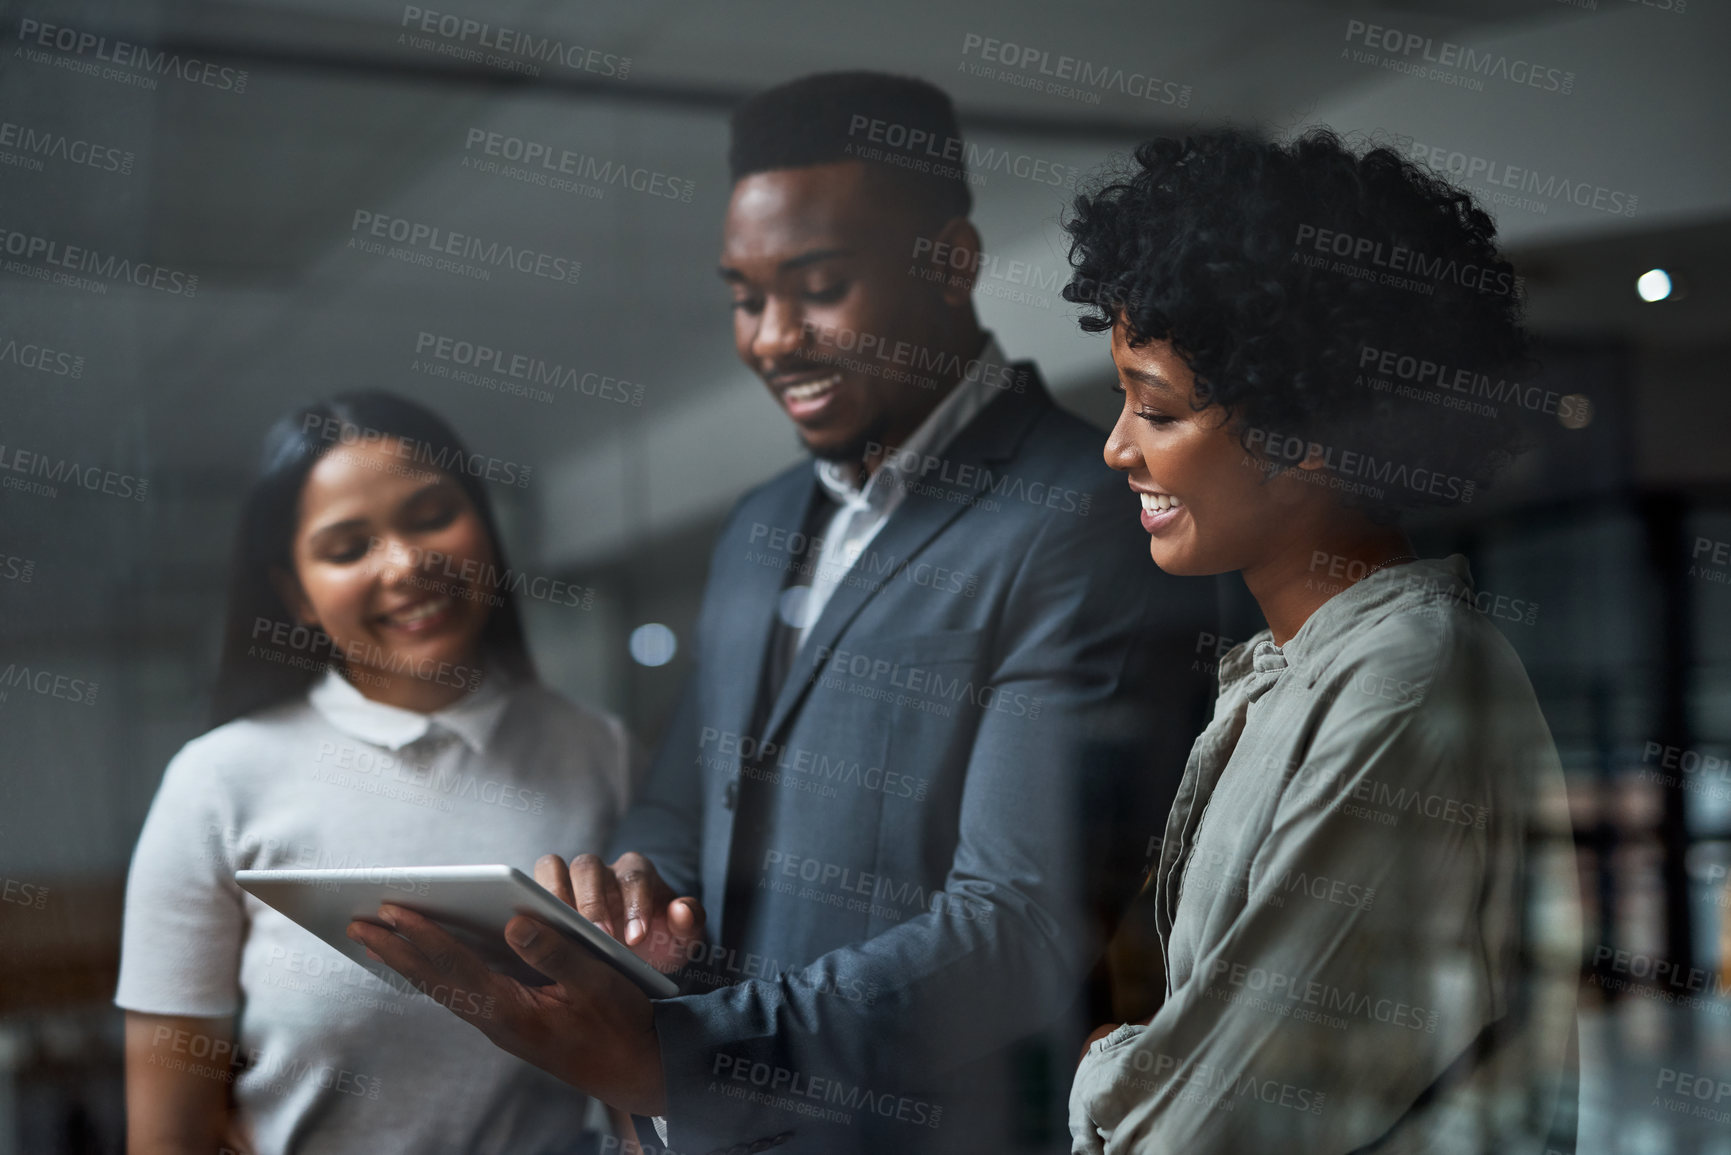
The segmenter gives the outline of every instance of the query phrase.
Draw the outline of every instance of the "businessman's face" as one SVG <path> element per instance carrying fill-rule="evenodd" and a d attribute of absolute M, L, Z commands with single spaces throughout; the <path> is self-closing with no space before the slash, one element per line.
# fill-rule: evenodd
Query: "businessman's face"
<path fill-rule="evenodd" d="M 937 402 L 936 380 L 917 371 L 919 352 L 942 349 L 943 289 L 907 275 L 920 226 L 915 208 L 863 163 L 853 161 L 752 174 L 735 184 L 726 219 L 719 273 L 731 289 L 736 347 L 739 357 L 764 380 L 808 449 L 819 457 L 859 462 L 869 443 L 892 444 L 913 430 Z"/>
<path fill-rule="evenodd" d="M 1112 354 L 1125 404 L 1103 450 L 1107 466 L 1124 473 L 1142 501 L 1141 523 L 1150 536 L 1150 555 L 1163 571 L 1177 575 L 1200 576 L 1253 568 L 1264 559 L 1290 550 L 1292 541 L 1301 539 L 1333 502 L 1322 487 L 1306 483 L 1297 470 L 1269 477 L 1260 459 L 1248 455 L 1240 443 L 1238 424 L 1227 420 L 1221 405 L 1195 409 L 1194 374 L 1168 341 L 1156 340 L 1132 347 L 1121 323 L 1112 332 Z"/>

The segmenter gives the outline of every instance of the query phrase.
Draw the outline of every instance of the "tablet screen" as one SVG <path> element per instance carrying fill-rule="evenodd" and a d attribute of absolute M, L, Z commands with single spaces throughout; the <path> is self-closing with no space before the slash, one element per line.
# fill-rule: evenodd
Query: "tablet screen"
<path fill-rule="evenodd" d="M 345 955 L 373 969 L 379 965 L 366 958 L 365 948 L 346 936 L 347 924 L 356 919 L 376 923 L 379 906 L 388 903 L 404 906 L 437 921 L 496 970 L 532 986 L 551 981 L 524 962 L 503 939 L 504 925 L 518 913 L 537 917 L 593 951 L 652 997 L 669 997 L 678 993 L 677 985 L 515 867 L 498 864 L 471 866 L 351 868 L 328 870 L 242 870 L 234 875 L 239 887 Z"/>

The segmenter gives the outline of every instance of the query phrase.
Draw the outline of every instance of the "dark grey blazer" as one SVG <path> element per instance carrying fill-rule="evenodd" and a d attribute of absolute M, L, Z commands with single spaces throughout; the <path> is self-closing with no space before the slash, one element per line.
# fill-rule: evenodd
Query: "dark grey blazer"
<path fill-rule="evenodd" d="M 1063 1106 L 1083 1030 L 1106 1009 L 1078 1003 L 1114 919 L 1139 886 L 1212 689 L 1192 658 L 1212 638 L 1213 582 L 1164 576 L 1150 560 L 1134 494 L 1101 460 L 1102 432 L 1057 408 L 1029 365 L 936 456 L 825 606 L 773 702 L 757 701 L 767 646 L 789 570 L 816 559 L 799 532 L 820 494 L 809 461 L 789 469 L 740 500 L 716 544 L 695 639 L 696 662 L 641 799 L 624 818 L 613 849 L 645 852 L 676 891 L 702 898 L 711 942 L 688 967 L 687 988 L 704 992 L 658 1002 L 655 1017 L 668 1084 L 669 1148 L 689 1155 L 718 1150 L 874 1151 L 1067 1150 Z"/>

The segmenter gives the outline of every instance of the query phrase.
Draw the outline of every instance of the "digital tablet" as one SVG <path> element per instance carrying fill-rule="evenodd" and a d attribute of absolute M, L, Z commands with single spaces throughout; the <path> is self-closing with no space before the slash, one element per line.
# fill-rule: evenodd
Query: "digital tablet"
<path fill-rule="evenodd" d="M 524 873 L 508 865 L 262 870 L 239 870 L 234 875 L 239 887 L 369 970 L 379 966 L 366 957 L 365 947 L 347 937 L 346 928 L 352 920 L 377 923 L 377 911 L 385 903 L 401 906 L 433 919 L 496 970 L 534 986 L 552 981 L 526 964 L 504 940 L 504 927 L 515 914 L 532 915 L 584 945 L 631 980 L 650 997 L 669 997 L 679 993 L 676 984 Z"/>

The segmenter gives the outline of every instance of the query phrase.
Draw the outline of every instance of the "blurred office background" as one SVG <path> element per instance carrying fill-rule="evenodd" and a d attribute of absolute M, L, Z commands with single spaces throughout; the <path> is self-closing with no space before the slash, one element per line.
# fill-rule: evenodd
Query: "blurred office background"
<path fill-rule="evenodd" d="M 1574 857 L 1589 918 L 1583 973 L 1583 1152 L 1731 1153 L 1731 1131 L 1663 1075 L 1731 1073 L 1731 889 L 1731 325 L 1731 154 L 1724 146 L 1731 16 L 1695 0 L 1411 0 L 1383 5 L 1206 0 L 883 2 L 400 3 L 267 0 L 204 4 L 40 2 L 0 5 L 0 228 L 179 273 L 162 288 L 51 284 L 47 259 L 7 240 L 0 271 L 0 446 L 149 482 L 141 499 L 61 483 L 56 494 L 0 489 L 0 665 L 96 684 L 93 702 L 9 684 L 0 697 L 0 1154 L 120 1149 L 119 1013 L 111 1007 L 124 870 L 167 758 L 205 726 L 233 522 L 262 431 L 290 406 L 340 389 L 383 386 L 445 413 L 479 453 L 530 469 L 528 484 L 492 486 L 516 568 L 594 589 L 588 607 L 525 602 L 540 668 L 563 691 L 618 712 L 652 743 L 680 677 L 713 532 L 735 498 L 799 457 L 792 431 L 733 353 L 726 295 L 714 272 L 726 195 L 726 115 L 743 94 L 804 72 L 861 66 L 924 76 L 952 93 L 979 160 L 975 216 L 989 253 L 977 305 L 1012 356 L 1037 358 L 1062 403 L 1105 424 L 1115 409 L 1104 340 L 1081 334 L 1058 292 L 1066 271 L 1059 221 L 1071 178 L 1150 134 L 1232 122 L 1283 132 L 1314 124 L 1424 152 L 1487 202 L 1520 266 L 1547 366 L 1540 388 L 1578 399 L 1562 414 L 1508 406 L 1537 448 L 1501 489 L 1418 531 L 1425 549 L 1467 552 L 1482 590 L 1524 605 L 1493 616 L 1528 665 L 1568 768 L 1569 797 L 1549 800 L 1546 843 L 1563 871 Z M 363 250 L 355 222 L 390 217 L 582 263 L 575 285 L 495 267 L 488 281 Z M 1410 75 L 1423 56 L 1364 47 L 1368 24 L 1540 68 L 1540 84 L 1500 75 Z M 562 384 L 510 393 L 510 378 L 427 355 L 462 341 L 559 366 Z M 466 18 L 592 49 L 576 69 L 439 32 Z M 1153 98 L 1111 83 L 1043 90 L 1061 55 L 1154 79 Z M 522 178 L 509 158 L 531 143 L 582 156 L 569 188 Z M 181 57 L 178 72 L 160 73 L 121 43 Z M 1665 269 L 1670 295 L 1644 301 L 1637 278 Z"/>

